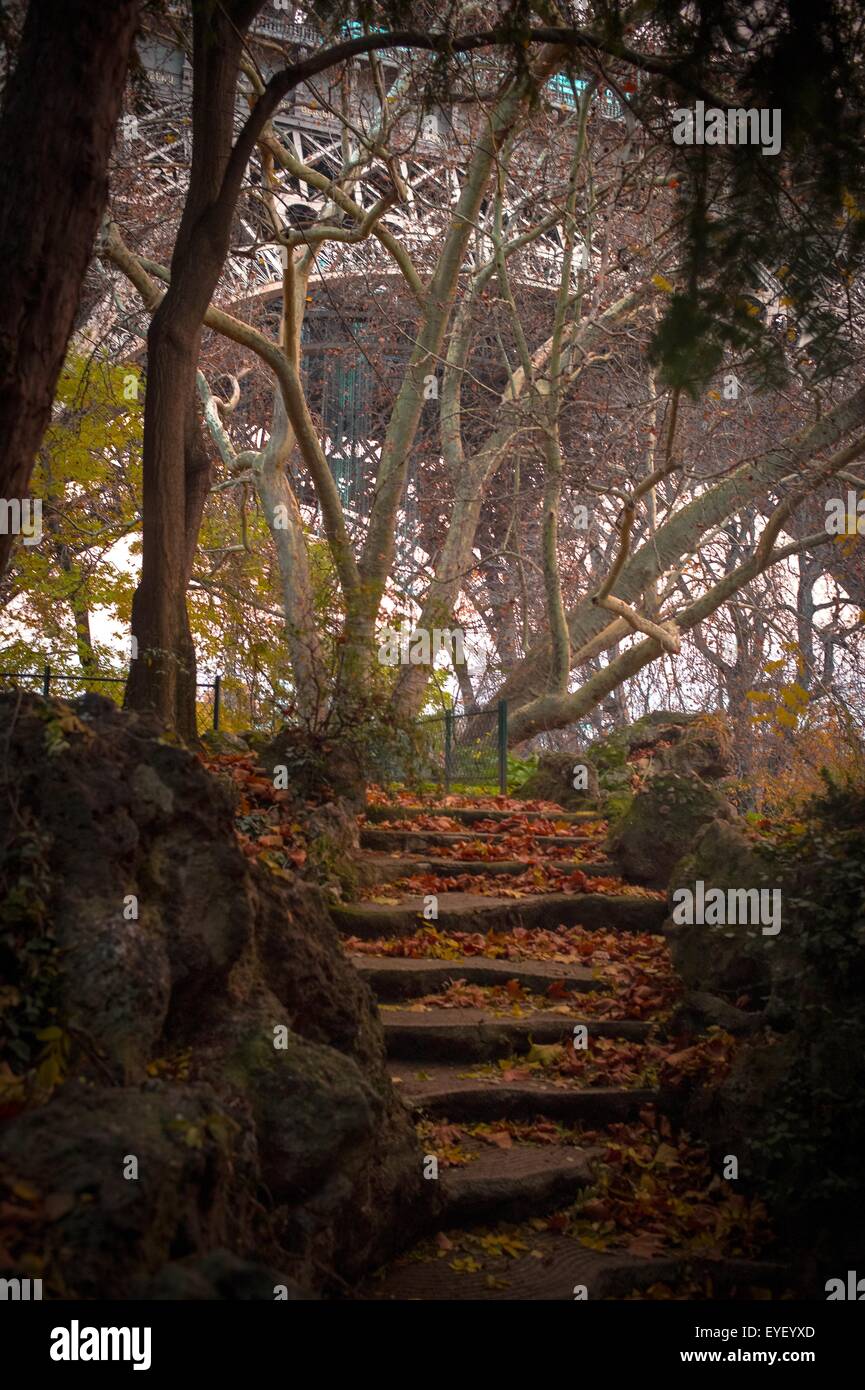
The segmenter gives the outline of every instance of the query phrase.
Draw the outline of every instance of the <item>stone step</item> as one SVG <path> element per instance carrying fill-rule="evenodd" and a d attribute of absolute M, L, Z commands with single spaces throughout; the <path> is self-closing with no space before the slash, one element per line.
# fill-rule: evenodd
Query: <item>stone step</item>
<path fill-rule="evenodd" d="M 360 844 L 363 849 L 388 852 L 400 850 L 422 854 L 433 848 L 445 849 L 469 840 L 496 844 L 501 843 L 504 837 L 502 833 L 484 832 L 463 833 L 416 830 L 394 830 L 371 827 L 360 827 Z M 542 852 L 545 847 L 573 847 L 576 856 L 582 847 L 597 844 L 597 838 L 581 834 L 536 837 L 535 842 Z"/>
<path fill-rule="evenodd" d="M 575 1085 L 557 1087 L 548 1082 L 529 1080 L 507 1082 L 496 1077 L 474 1079 L 463 1075 L 471 1066 L 435 1065 L 420 1068 L 404 1063 L 392 1065 L 392 1076 L 401 1078 L 396 1088 L 404 1103 L 415 1112 L 456 1122 L 478 1122 L 502 1119 L 531 1119 L 539 1115 L 556 1120 L 601 1125 L 634 1117 L 643 1106 L 659 1104 L 660 1092 L 647 1088 L 580 1088 Z M 423 1071 L 423 1079 L 415 1075 L 416 1071 Z"/>
<path fill-rule="evenodd" d="M 433 873 L 439 876 L 455 876 L 460 874 L 517 876 L 538 860 L 503 861 L 463 860 L 432 858 L 423 859 L 419 857 L 399 858 L 389 854 L 366 853 L 358 862 L 365 883 L 386 883 L 423 874 Z M 548 861 L 564 872 L 572 871 L 575 866 L 596 877 L 617 876 L 616 867 L 609 860 L 590 864 L 570 864 L 566 861 Z"/>
<path fill-rule="evenodd" d="M 515 978 L 526 990 L 543 994 L 551 985 L 560 984 L 570 992 L 591 992 L 605 989 L 604 984 L 586 967 L 550 961 L 510 961 L 479 956 L 447 961 L 353 954 L 349 958 L 379 1000 L 393 1002 L 439 992 L 453 980 L 464 979 L 469 983 L 483 986 L 504 984 Z"/>
<path fill-rule="evenodd" d="M 381 1014 L 388 1056 L 395 1059 L 412 1059 L 424 1062 L 478 1062 L 527 1053 L 532 1045 L 572 1041 L 574 1025 L 582 1024 L 588 1028 L 588 1046 L 593 1038 L 616 1038 L 638 1042 L 646 1039 L 651 1027 L 650 1023 L 633 1020 L 593 1020 L 538 1011 L 518 1018 L 496 1016 L 480 1008 L 462 1008 L 450 1010 L 434 1009 L 427 1013 L 385 1008 Z"/>
<path fill-rule="evenodd" d="M 365 885 L 387 883 L 402 877 L 408 877 L 433 872 L 432 861 L 428 858 L 416 857 L 412 855 L 398 858 L 395 854 L 365 851 L 353 861 L 358 871 L 360 882 Z"/>
<path fill-rule="evenodd" d="M 645 1258 L 622 1251 L 599 1252 L 566 1235 L 532 1231 L 518 1233 L 533 1249 L 515 1257 L 488 1258 L 480 1248 L 477 1258 L 482 1267 L 474 1273 L 450 1267 L 467 1253 L 461 1247 L 450 1254 L 421 1261 L 409 1256 L 395 1261 L 382 1276 L 368 1282 L 360 1296 L 369 1299 L 420 1301 L 575 1301 L 575 1288 L 584 1287 L 589 1301 L 623 1298 L 661 1283 L 672 1288 L 694 1281 L 702 1285 L 710 1278 L 713 1298 L 750 1300 L 753 1289 L 767 1289 L 781 1295 L 791 1285 L 790 1272 L 778 1264 L 737 1259 L 711 1259 L 680 1253 Z"/>
<path fill-rule="evenodd" d="M 542 1147 L 516 1143 L 511 1149 L 485 1148 L 478 1158 L 465 1166 L 442 1169 L 439 1180 L 444 1209 L 439 1212 L 438 1225 L 452 1228 L 490 1221 L 520 1221 L 569 1205 L 593 1180 L 593 1160 L 599 1151 L 556 1145 Z"/>
<path fill-rule="evenodd" d="M 434 923 L 440 930 L 476 933 L 511 930 L 515 927 L 553 929 L 560 926 L 580 925 L 589 930 L 603 929 L 628 932 L 660 934 L 666 911 L 665 901 L 628 895 L 549 893 L 517 898 L 497 897 L 464 893 L 438 893 L 438 915 Z M 419 895 L 394 904 L 365 901 L 349 904 L 333 904 L 330 910 L 337 928 L 345 935 L 353 935 L 367 940 L 408 936 L 431 922 L 423 918 L 424 898 Z"/>
<path fill-rule="evenodd" d="M 560 810 L 543 812 L 537 811 L 467 808 L 436 806 L 372 805 L 364 807 L 368 822 L 399 820 L 409 821 L 425 816 L 445 816 L 469 825 L 483 820 L 506 821 L 518 816 L 529 821 L 543 820 L 575 824 L 596 821 L 600 818 L 598 811 L 583 811 L 571 812 Z"/>

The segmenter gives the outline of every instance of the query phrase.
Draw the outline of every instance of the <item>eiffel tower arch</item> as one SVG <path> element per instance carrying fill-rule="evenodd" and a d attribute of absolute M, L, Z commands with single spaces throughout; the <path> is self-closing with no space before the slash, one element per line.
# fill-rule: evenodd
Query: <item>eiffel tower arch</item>
<path fill-rule="evenodd" d="M 430 284 L 503 70 L 501 55 L 482 53 L 461 60 L 447 84 L 428 75 L 428 56 L 396 50 L 358 58 L 299 87 L 279 107 L 246 172 L 229 253 L 214 302 L 279 342 L 284 310 L 286 258 L 306 255 L 311 264 L 300 338 L 300 362 L 308 407 L 356 550 L 362 546 L 376 489 L 384 440 L 417 331 L 418 303 Z M 549 79 L 519 132 L 518 145 L 486 192 L 460 275 L 466 288 L 476 265 L 493 260 L 496 237 L 518 246 L 507 268 L 513 292 L 530 319 L 533 347 L 547 339 L 564 266 L 563 201 L 588 79 L 571 70 Z M 118 158 L 129 162 L 125 193 L 133 213 L 116 221 L 133 227 L 143 201 L 156 261 L 169 262 L 191 151 L 192 71 L 178 30 L 153 18 L 140 50 L 143 72 L 121 121 Z M 431 391 L 402 476 L 402 493 L 394 520 L 395 558 L 384 608 L 416 618 L 451 520 L 452 473 L 442 454 L 437 394 L 444 363 L 436 363 L 425 385 Z M 479 443 L 519 357 L 517 331 L 496 287 L 480 296 L 461 388 L 466 449 Z M 327 40 L 280 4 L 270 4 L 252 26 L 249 64 L 239 80 L 235 128 L 241 128 L 259 81 Z M 240 450 L 260 448 L 269 428 L 268 373 L 244 367 L 228 392 Z M 590 115 L 593 137 L 614 152 L 639 142 L 633 118 L 611 90 L 593 88 Z M 285 468 L 308 535 L 324 537 L 320 496 L 306 467 L 294 460 Z M 590 280 L 607 251 L 591 228 L 578 233 L 570 268 L 570 290 L 576 295 L 584 270 Z M 510 505 L 519 485 L 521 445 L 514 447 L 499 479 Z M 487 585 L 491 610 L 515 581 L 504 574 Z M 498 548 L 493 515 L 485 551 L 493 555 Z M 223 391 L 217 364 L 211 391 Z M 494 496 L 483 503 L 495 513 L 499 503 Z"/>
<path fill-rule="evenodd" d="M 469 113 L 445 91 L 415 92 L 421 102 L 403 109 L 412 78 L 411 57 L 396 49 L 371 60 L 366 56 L 297 88 L 275 113 L 272 128 L 296 167 L 272 172 L 266 183 L 259 169 L 250 170 L 251 189 L 238 211 L 238 242 L 226 266 L 222 284 L 229 303 L 243 308 L 256 300 L 269 316 L 281 306 L 285 249 L 274 237 L 273 212 L 298 246 L 310 230 L 325 223 L 349 230 L 357 224 L 331 189 L 333 181 L 348 189 L 355 208 L 368 215 L 384 198 L 390 201 L 379 222 L 407 250 L 422 279 L 432 274 L 438 241 L 452 213 L 476 135 Z M 349 517 L 361 522 L 368 512 L 389 405 L 412 344 L 411 305 L 389 252 L 375 235 L 356 240 L 329 240 L 316 247 L 302 337 L 302 365 L 311 413 L 319 425 L 328 460 Z M 169 185 L 190 156 L 188 111 L 192 96 L 192 67 L 172 27 L 153 28 L 140 47 L 145 76 L 138 97 L 121 120 L 121 142 L 145 160 L 152 177 Z M 261 75 L 321 45 L 322 33 L 285 0 L 272 0 L 252 23 L 251 46 Z M 561 235 L 556 225 L 529 245 L 513 273 L 519 287 L 552 297 L 561 269 Z M 549 80 L 543 97 L 555 120 L 572 118 L 587 79 L 560 73 Z M 411 551 L 423 505 L 419 470 L 409 467 L 400 522 L 399 544 Z M 400 107 L 391 152 L 374 156 L 369 152 L 391 107 Z M 603 91 L 596 96 L 597 109 L 618 136 L 625 116 L 613 92 Z M 475 56 L 465 61 L 475 80 L 495 78 L 495 56 Z M 471 364 L 481 380 L 498 376 L 489 352 Z M 508 231 L 531 222 L 532 206 L 515 206 Z M 391 322 L 382 342 L 380 303 L 393 302 Z M 249 107 L 244 90 L 238 94 L 238 126 Z M 345 23 L 344 35 L 361 33 L 358 23 Z M 272 212 L 269 224 L 258 194 L 264 194 Z"/>

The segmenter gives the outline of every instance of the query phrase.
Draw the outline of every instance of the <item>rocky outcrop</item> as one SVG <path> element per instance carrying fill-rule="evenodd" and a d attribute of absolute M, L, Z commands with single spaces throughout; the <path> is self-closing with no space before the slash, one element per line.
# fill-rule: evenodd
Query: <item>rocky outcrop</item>
<path fill-rule="evenodd" d="M 569 810 L 593 809 L 598 803 L 599 787 L 597 771 L 584 755 L 578 752 L 557 752 L 539 754 L 537 768 L 516 791 L 514 795 L 521 799 L 551 801 Z"/>
<path fill-rule="evenodd" d="M 355 810 L 359 810 L 365 800 L 365 787 L 369 772 L 370 750 L 363 736 L 364 730 L 360 722 L 357 728 L 341 739 L 330 737 L 326 734 L 288 725 L 283 726 L 259 753 L 259 763 L 272 778 L 277 768 L 286 769 L 289 784 L 301 800 L 312 798 L 342 799 Z"/>
<path fill-rule="evenodd" d="M 690 1037 L 704 1034 L 714 1027 L 733 1036 L 743 1036 L 755 1033 L 761 1026 L 764 1017 L 759 1012 L 744 1010 L 708 991 L 690 990 L 685 993 L 670 1018 L 669 1029 L 674 1036 Z"/>
<path fill-rule="evenodd" d="M 94 695 L 70 705 L 15 693 L 0 695 L 4 823 L 0 827 L 0 912 L 3 920 L 4 1010 L 0 1031 L 8 1067 L 0 1097 L 7 1118 L 0 1136 L 0 1179 L 34 1189 L 27 1248 L 43 1248 L 46 1297 L 271 1297 L 278 1281 L 291 1297 L 317 1297 L 385 1257 L 424 1221 L 432 1198 L 407 1114 L 389 1081 L 380 1026 L 370 992 L 344 957 L 320 890 L 248 862 L 234 838 L 231 791 L 189 752 L 160 737 L 158 728 Z M 13 1267 L 23 1248 L 3 1232 Z"/>
<path fill-rule="evenodd" d="M 651 777 L 661 774 L 699 777 L 702 781 L 713 782 L 729 775 L 732 768 L 731 736 L 724 715 L 665 711 L 653 711 L 627 726 L 616 729 L 588 745 L 583 752 L 574 754 L 573 761 L 588 761 L 597 775 L 600 803 L 604 813 L 616 820 L 627 811 L 634 797 Z"/>
<path fill-rule="evenodd" d="M 693 844 L 703 828 L 716 820 L 734 815 L 733 809 L 719 793 L 692 774 L 663 772 L 648 780 L 625 812 L 613 825 L 607 843 L 607 850 L 622 875 L 630 880 L 660 889 L 667 888 L 672 871 Z"/>
<path fill-rule="evenodd" d="M 223 730 L 208 729 L 201 734 L 200 741 L 204 748 L 211 754 L 223 754 L 248 753 L 252 747 L 249 736 Z"/>
<path fill-rule="evenodd" d="M 769 894 L 777 885 L 741 821 L 717 818 L 701 830 L 692 849 L 674 868 L 669 881 L 671 914 L 663 926 L 676 969 L 691 989 L 733 999 L 747 993 L 761 1008 L 768 997 L 773 958 L 782 950 L 783 932 L 758 919 L 763 905 L 753 896 L 764 890 Z M 696 895 L 698 883 L 702 884 L 703 899 L 712 889 L 724 892 L 723 916 L 728 920 L 708 921 L 679 922 L 675 921 L 675 894 L 683 889 Z M 734 914 L 740 919 L 746 910 L 750 921 L 730 921 Z M 766 898 L 766 907 L 771 910 L 773 898 Z M 745 891 L 752 895 L 747 901 L 742 895 Z"/>
<path fill-rule="evenodd" d="M 693 774 L 706 781 L 716 781 L 729 776 L 733 769 L 732 738 L 726 722 L 720 716 L 703 716 L 683 725 L 659 726 L 660 739 L 651 746 L 654 751 L 651 769 L 652 774 L 663 773 Z M 665 746 L 658 748 L 658 741 Z"/>

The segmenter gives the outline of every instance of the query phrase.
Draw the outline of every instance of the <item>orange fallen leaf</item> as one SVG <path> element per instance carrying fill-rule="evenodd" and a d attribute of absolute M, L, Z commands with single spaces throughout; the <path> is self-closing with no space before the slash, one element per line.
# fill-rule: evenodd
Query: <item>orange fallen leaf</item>
<path fill-rule="evenodd" d="M 501 1149 L 511 1149 L 513 1146 L 513 1141 L 511 1135 L 505 1130 L 499 1130 L 486 1133 L 480 1136 L 487 1142 Z"/>

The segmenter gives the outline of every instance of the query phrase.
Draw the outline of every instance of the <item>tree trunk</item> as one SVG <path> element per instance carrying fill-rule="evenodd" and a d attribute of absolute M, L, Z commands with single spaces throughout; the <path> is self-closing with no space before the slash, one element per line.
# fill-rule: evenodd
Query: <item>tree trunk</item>
<path fill-rule="evenodd" d="M 651 636 L 616 656 L 572 694 L 546 695 L 520 707 L 509 719 L 509 740 L 513 746 L 541 731 L 562 727 L 586 715 L 600 700 L 662 654 L 663 646 L 657 639 Z M 694 628 L 758 575 L 791 552 L 790 548 L 772 551 L 782 524 L 786 522 L 798 499 L 792 494 L 776 508 L 760 537 L 755 553 L 676 615 L 675 620 L 680 632 L 687 632 Z M 813 482 L 816 487 L 828 476 L 838 472 L 865 451 L 865 439 L 856 439 L 816 469 Z"/>
<path fill-rule="evenodd" d="M 204 507 L 212 484 L 213 462 L 207 447 L 193 397 L 189 405 L 184 456 L 185 500 L 185 540 L 184 563 L 178 606 L 179 647 L 182 660 L 178 668 L 178 682 L 175 697 L 175 729 L 186 742 L 195 742 L 198 737 L 196 702 L 197 694 L 197 675 L 195 649 L 188 618 L 186 595 L 192 572 Z"/>
<path fill-rule="evenodd" d="M 394 403 L 379 462 L 372 508 L 360 566 L 361 586 L 358 594 L 348 606 L 344 650 L 346 663 L 342 681 L 362 678 L 366 659 L 371 661 L 375 623 L 395 553 L 395 519 L 403 490 L 407 463 L 413 446 L 424 402 L 424 384 L 428 373 L 435 370 L 455 302 L 466 250 L 498 154 L 513 128 L 530 105 L 539 85 L 561 66 L 565 53 L 560 48 L 544 47 L 529 69 L 503 90 L 473 151 L 451 222 L 428 289 L 427 306 L 413 350 Z"/>
<path fill-rule="evenodd" d="M 15 68 L 8 85 L 0 127 L 0 235 L 6 270 L 0 281 L 0 497 L 22 499 L 27 495 L 34 459 L 49 419 L 53 397 L 72 327 L 82 283 L 107 196 L 107 169 L 141 0 L 32 0 L 28 8 Z M 13 536 L 0 533 L 0 575 L 5 571 L 13 543 Z"/>
<path fill-rule="evenodd" d="M 475 568 L 474 542 L 486 488 L 509 452 L 516 447 L 518 438 L 536 423 L 538 398 L 524 369 L 515 371 L 502 397 L 500 419 L 489 437 L 470 459 L 465 459 L 461 436 L 459 390 L 469 346 L 470 318 L 467 305 L 460 313 L 449 347 L 442 391 L 442 438 L 455 486 L 454 508 L 448 532 L 424 601 L 418 627 L 429 629 L 449 622 L 461 588 L 466 585 L 468 573 Z M 598 319 L 581 325 L 560 323 L 552 337 L 536 353 L 533 366 L 557 373 L 562 342 L 571 340 L 587 356 L 592 345 L 613 325 L 633 312 L 649 294 L 645 286 L 615 302 Z M 393 696 L 393 706 L 400 718 L 413 718 L 420 711 L 432 666 L 410 665 L 402 668 Z M 509 652 L 516 654 L 516 628 L 512 618 L 505 628 L 504 608 L 512 603 L 512 597 L 493 603 L 492 590 L 488 584 L 492 605 L 499 616 L 493 638 L 504 659 L 503 664 L 510 664 Z M 560 666 L 568 665 L 567 631 L 562 610 Z M 553 463 L 559 474 L 552 494 L 557 500 L 562 468 L 558 458 Z M 556 407 L 551 412 L 558 450 Z"/>
<path fill-rule="evenodd" d="M 865 423 L 865 386 L 860 388 L 810 427 L 806 427 L 754 462 L 745 463 L 718 484 L 689 503 L 658 528 L 657 532 L 627 560 L 616 583 L 616 594 L 627 602 L 637 602 L 656 580 L 687 555 L 697 552 L 701 536 L 745 505 L 761 498 L 784 478 L 798 471 L 819 453 L 837 444 L 845 435 Z M 545 636 L 538 640 L 495 697 L 507 699 L 514 709 L 544 695 L 550 671 L 551 644 Z M 574 652 L 610 626 L 610 614 L 585 598 L 568 613 L 568 625 Z M 495 707 L 490 705 L 484 727 L 491 727 L 495 717 Z"/>
<path fill-rule="evenodd" d="M 570 668 L 570 644 L 566 613 L 562 593 L 558 553 L 558 527 L 562 477 L 561 453 L 557 419 L 549 424 L 544 446 L 545 480 L 543 504 L 542 553 L 547 616 L 551 631 L 552 653 L 549 687 L 552 692 L 562 693 L 566 692 Z"/>
<path fill-rule="evenodd" d="M 195 657 L 185 609 L 185 595 L 206 488 L 202 488 L 205 471 L 195 439 L 198 428 L 194 410 L 195 377 L 204 316 L 228 253 L 233 199 L 228 210 L 219 201 L 233 146 L 236 82 L 246 29 L 262 3 L 245 0 L 219 5 L 209 0 L 194 7 L 193 38 L 193 145 L 189 187 L 172 259 L 170 284 L 156 311 L 149 327 L 143 451 L 143 541 L 141 578 L 133 601 L 132 628 L 138 655 L 132 666 L 124 700 L 129 708 L 152 712 L 183 736 L 195 737 Z"/>

